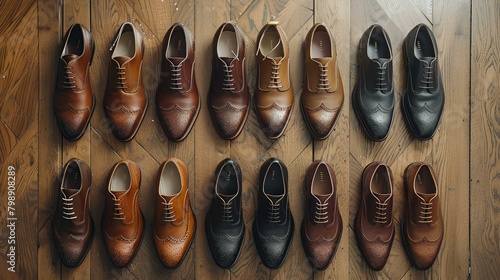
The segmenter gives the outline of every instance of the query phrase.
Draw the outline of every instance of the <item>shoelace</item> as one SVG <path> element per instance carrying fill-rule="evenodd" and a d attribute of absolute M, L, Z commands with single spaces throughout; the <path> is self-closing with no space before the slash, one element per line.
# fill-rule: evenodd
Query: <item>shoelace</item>
<path fill-rule="evenodd" d="M 387 219 L 387 211 L 386 213 L 387 207 L 387 203 L 384 203 L 376 201 L 375 200 L 376 204 L 375 221 L 373 222 L 378 223 L 385 223 Z"/>
<path fill-rule="evenodd" d="M 320 64 L 320 70 L 321 70 L 318 87 L 317 89 L 320 90 L 329 90 L 331 89 L 330 84 L 328 80 L 328 76 L 327 74 L 328 70 L 327 66 L 324 66 Z"/>
<path fill-rule="evenodd" d="M 432 223 L 432 202 L 426 202 L 420 201 L 421 207 L 421 209 L 419 217 L 420 218 L 419 223 Z"/>
<path fill-rule="evenodd" d="M 228 65 L 224 63 L 224 68 L 223 70 L 225 74 L 225 79 L 224 77 L 222 89 L 231 91 L 235 89 L 234 86 L 234 81 L 232 72 L 233 68 L 234 65 Z M 233 58 L 239 61 L 239 60 L 236 54 L 232 49 L 231 51 L 235 57 Z"/>
<path fill-rule="evenodd" d="M 181 90 L 183 89 L 182 86 L 180 74 L 182 63 L 178 65 L 171 64 L 171 80 L 170 89 L 175 90 Z"/>
<path fill-rule="evenodd" d="M 64 198 L 63 196 L 62 201 L 63 199 L 63 218 L 67 220 L 72 220 L 77 218 L 73 209 L 73 198 Z"/>
<path fill-rule="evenodd" d="M 423 75 L 421 79 L 421 85 L 419 85 L 419 88 L 424 89 L 432 89 L 433 87 L 433 67 L 429 65 L 424 65 L 424 69 Z"/>
<path fill-rule="evenodd" d="M 279 88 L 283 87 L 281 84 L 281 80 L 279 75 L 279 71 L 281 63 L 281 61 L 278 63 L 275 62 L 274 59 L 271 59 L 272 66 L 271 67 L 271 78 L 270 85 L 267 86 L 270 88 Z M 281 44 L 281 38 L 280 38 L 277 44 L 265 55 L 264 54 L 263 60 L 265 60 L 269 55 L 271 53 Z M 258 48 L 257 53 L 257 55 L 260 50 L 260 48 Z"/>
<path fill-rule="evenodd" d="M 223 207 L 221 217 L 222 221 L 231 222 L 233 222 L 232 211 L 231 212 L 232 206 L 231 207 L 232 201 L 227 203 L 223 202 Z"/>
<path fill-rule="evenodd" d="M 378 90 L 383 91 L 388 89 L 386 79 L 386 68 L 383 68 L 379 66 L 377 66 L 377 81 L 375 85 L 375 89 Z"/>
<path fill-rule="evenodd" d="M 161 203 L 165 206 L 163 212 L 163 221 L 166 222 L 173 222 L 177 221 L 176 216 L 173 210 L 172 202 L 163 202 Z"/>
<path fill-rule="evenodd" d="M 72 66 L 65 66 L 65 74 L 63 83 L 62 87 L 72 89 L 76 87 L 74 78 L 72 70 Z"/>
<path fill-rule="evenodd" d="M 326 211 L 328 206 L 328 202 L 324 203 L 322 203 L 316 202 L 316 208 L 314 220 L 315 223 L 323 224 L 324 223 L 328 223 L 329 219 L 328 218 L 328 212 Z"/>
<path fill-rule="evenodd" d="M 125 72 L 126 68 L 125 67 L 121 67 L 117 66 L 117 73 L 118 77 L 117 78 L 117 84 L 116 88 L 119 89 L 124 89 L 128 88 L 125 75 L 126 74 Z"/>
<path fill-rule="evenodd" d="M 271 203 L 269 206 L 268 211 L 269 211 L 267 219 L 268 222 L 275 223 L 279 223 L 281 222 L 280 213 L 279 214 L 280 208 L 279 210 L 280 203 L 276 203 L 276 204 Z"/>
<path fill-rule="evenodd" d="M 115 210 L 113 219 L 118 220 L 125 220 L 123 209 L 121 203 L 121 198 L 113 198 Z"/>

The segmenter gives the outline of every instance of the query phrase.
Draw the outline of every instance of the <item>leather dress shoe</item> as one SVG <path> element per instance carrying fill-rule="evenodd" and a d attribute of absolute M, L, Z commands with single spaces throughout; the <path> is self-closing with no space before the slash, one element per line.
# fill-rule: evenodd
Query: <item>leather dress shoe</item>
<path fill-rule="evenodd" d="M 429 140 L 434 136 L 440 120 L 444 106 L 444 89 L 438 63 L 438 50 L 434 35 L 431 29 L 424 24 L 419 24 L 409 32 L 404 43 L 404 60 L 407 71 L 406 91 L 402 99 L 404 115 L 409 128 L 416 138 L 423 140 Z"/>
<path fill-rule="evenodd" d="M 201 102 L 199 96 L 195 76 L 195 65 L 194 56 L 195 50 L 193 37 L 185 25 L 176 22 L 167 32 L 164 39 L 164 47 L 163 52 L 161 81 L 158 87 L 156 95 L 156 108 L 160 123 L 166 136 L 173 141 L 181 141 L 187 137 L 195 122 L 199 112 Z"/>
<path fill-rule="evenodd" d="M 245 232 L 245 227 L 242 210 L 242 176 L 240 167 L 235 160 L 229 158 L 220 162 L 216 170 L 216 179 L 212 203 L 207 213 L 205 223 L 205 227 L 208 244 L 215 262 L 221 267 L 227 269 L 232 267 L 236 262 L 241 251 L 244 240 Z"/>
<path fill-rule="evenodd" d="M 354 110 L 359 120 L 369 139 L 376 141 L 384 141 L 387 137 L 392 123 L 394 108 L 393 66 L 393 57 L 391 43 L 388 35 L 384 29 L 379 25 L 373 25 L 368 28 L 360 39 L 358 53 L 358 80 L 352 94 L 352 101 Z"/>
<path fill-rule="evenodd" d="M 64 265 L 70 267 L 77 267 L 83 262 L 92 244 L 94 233 L 94 224 L 89 209 L 89 198 L 91 183 L 91 172 L 89 166 L 84 162 L 78 159 L 73 158 L 67 162 L 64 168 L 63 176 L 59 192 L 58 206 L 54 216 L 53 231 L 57 250 Z"/>
<path fill-rule="evenodd" d="M 258 205 L 253 226 L 253 234 L 257 250 L 264 265 L 272 269 L 278 269 L 284 262 L 293 236 L 294 226 L 294 221 L 289 207 L 288 184 L 288 174 L 287 169 L 283 162 L 276 158 L 270 158 L 261 166 L 259 178 L 259 184 Z"/>
<path fill-rule="evenodd" d="M 109 68 L 107 85 L 104 97 L 104 109 L 106 116 L 109 120 L 112 131 L 118 140 L 123 141 L 130 141 L 136 134 L 144 117 L 147 107 L 148 102 L 145 93 L 141 74 L 143 62 L 144 45 L 142 36 L 132 23 L 127 22 L 122 24 L 110 49 L 111 57 Z"/>
<path fill-rule="evenodd" d="M 258 72 L 257 81 L 254 96 L 257 117 L 261 127 L 266 136 L 271 139 L 277 139 L 283 134 L 290 119 L 293 105 L 294 94 L 290 79 L 289 66 L 290 57 L 287 38 L 279 24 L 273 21 L 266 24 L 261 30 L 258 36 L 257 43 L 258 47 L 256 56 Z"/>
<path fill-rule="evenodd" d="M 92 93 L 89 70 L 94 55 L 95 44 L 90 32 L 82 24 L 74 24 L 68 30 L 64 38 L 64 45 L 59 60 L 59 65 L 57 85 L 54 94 L 53 105 L 54 111 L 58 125 L 63 136 L 68 140 L 75 141 L 81 138 L 85 132 L 91 118 L 95 105 L 95 98 Z"/>
<path fill-rule="evenodd" d="M 305 80 L 301 98 L 301 110 L 305 121 L 308 127 L 310 132 L 315 139 L 322 140 L 326 139 L 331 133 L 338 119 L 344 100 L 344 94 L 342 81 L 337 64 L 337 56 L 334 41 L 330 30 L 326 25 L 319 23 L 312 28 L 307 35 L 305 43 Z"/>
<path fill-rule="evenodd" d="M 232 21 L 228 21 L 219 28 L 215 35 L 213 43 L 213 56 L 211 86 L 208 95 L 208 107 L 213 124 L 219 136 L 224 139 L 231 140 L 237 137 L 242 130 L 248 116 L 249 110 L 250 97 L 246 81 L 245 64 L 245 45 L 244 38 L 239 28 L 236 23 Z"/>
<path fill-rule="evenodd" d="M 128 160 L 119 160 L 113 167 L 109 175 L 107 189 L 105 197 L 105 205 L 102 220 L 102 233 L 105 246 L 110 256 L 112 262 L 119 267 L 124 267 L 131 263 L 138 251 L 143 237 L 144 227 L 144 220 L 139 203 L 139 190 L 141 179 L 141 173 L 139 167 L 135 162 Z"/>
<path fill-rule="evenodd" d="M 157 178 L 157 192 L 156 207 L 153 221 L 153 233 L 156 250 L 161 261 L 166 267 L 175 268 L 181 265 L 194 239 L 196 230 L 196 220 L 190 202 L 188 193 L 189 179 L 189 175 L 186 165 L 180 160 L 176 158 L 168 158 L 160 167 Z"/>
<path fill-rule="evenodd" d="M 335 174 L 332 168 L 324 161 L 318 160 L 311 164 L 306 174 L 305 184 L 306 206 L 306 210 L 303 222 L 301 228 L 301 238 L 304 250 L 309 261 L 315 270 L 323 270 L 327 268 L 331 262 L 339 245 L 343 229 L 343 223 L 338 206 L 337 183 Z"/>
<path fill-rule="evenodd" d="M 437 178 L 434 171 L 431 166 L 423 162 L 414 162 L 407 167 L 404 174 L 404 182 L 407 195 L 407 209 L 405 218 L 401 224 L 401 232 L 404 246 L 411 262 L 418 270 L 425 270 L 430 268 L 434 262 L 439 252 L 444 233 L 444 225 L 441 213 L 438 191 Z"/>
<path fill-rule="evenodd" d="M 355 221 L 355 232 L 360 250 L 370 267 L 376 270 L 382 270 L 388 260 L 394 237 L 395 226 L 393 220 L 393 175 L 389 166 L 381 162 L 372 162 L 363 170 L 361 185 L 361 199 Z"/>

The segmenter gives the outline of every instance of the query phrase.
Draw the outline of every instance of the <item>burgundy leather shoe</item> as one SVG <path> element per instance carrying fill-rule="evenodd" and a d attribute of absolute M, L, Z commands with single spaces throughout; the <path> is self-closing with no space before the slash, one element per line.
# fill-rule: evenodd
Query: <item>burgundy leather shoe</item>
<path fill-rule="evenodd" d="M 173 141 L 181 141 L 187 137 L 195 122 L 199 112 L 201 102 L 199 96 L 194 73 L 195 69 L 194 53 L 195 49 L 194 45 L 194 41 L 190 32 L 187 27 L 180 23 L 175 23 L 167 32 L 165 36 L 164 41 L 161 81 L 158 87 L 156 95 L 156 108 L 160 123 L 167 137 Z"/>

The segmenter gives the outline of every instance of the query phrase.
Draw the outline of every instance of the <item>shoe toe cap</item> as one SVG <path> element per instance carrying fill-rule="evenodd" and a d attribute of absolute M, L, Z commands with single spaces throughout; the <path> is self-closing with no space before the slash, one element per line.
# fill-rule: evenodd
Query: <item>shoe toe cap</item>
<path fill-rule="evenodd" d="M 184 139 L 191 128 L 195 120 L 196 114 L 196 108 L 185 110 L 176 106 L 168 110 L 164 110 L 160 109 L 158 111 L 160 122 L 165 133 L 168 138 L 173 141 L 179 141 Z"/>
<path fill-rule="evenodd" d="M 225 139 L 232 139 L 236 137 L 241 130 L 242 126 L 244 125 L 244 121 L 247 114 L 248 109 L 246 107 L 241 109 L 231 107 L 226 109 L 217 109 L 213 108 L 213 116 L 214 122 L 221 137 Z"/>
<path fill-rule="evenodd" d="M 289 119 L 290 118 L 291 106 L 287 107 L 281 107 L 277 108 L 273 107 L 260 110 L 258 110 L 259 118 L 261 122 L 261 126 L 264 133 L 270 138 L 277 138 L 282 135 L 285 129 Z"/>
<path fill-rule="evenodd" d="M 132 139 L 135 135 L 140 124 L 143 114 L 142 110 L 131 112 L 108 112 L 108 116 L 110 121 L 110 125 L 113 133 L 119 141 L 128 141 Z"/>

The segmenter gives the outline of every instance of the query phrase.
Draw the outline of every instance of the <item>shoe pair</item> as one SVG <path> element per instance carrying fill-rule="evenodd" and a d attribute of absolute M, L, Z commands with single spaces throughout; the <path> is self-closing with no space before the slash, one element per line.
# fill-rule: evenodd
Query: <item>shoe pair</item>
<path fill-rule="evenodd" d="M 414 162 L 407 167 L 404 173 L 404 181 L 408 204 L 406 215 L 401 224 L 401 233 L 404 245 L 411 262 L 418 270 L 425 270 L 430 268 L 438 255 L 444 232 L 438 193 L 437 179 L 432 167 L 423 162 Z M 389 256 L 395 233 L 395 224 L 393 218 L 393 195 L 394 181 L 392 172 L 389 166 L 381 162 L 372 162 L 363 171 L 361 183 L 361 198 L 355 221 L 355 233 L 360 250 L 370 267 L 375 270 L 381 270 L 385 265 Z"/>
<path fill-rule="evenodd" d="M 394 108 L 393 58 L 391 43 L 388 34 L 380 25 L 373 25 L 368 28 L 360 39 L 358 53 L 358 81 L 353 91 L 352 100 L 354 110 L 369 139 L 376 141 L 384 141 L 387 137 L 392 123 Z M 434 35 L 431 29 L 424 24 L 419 24 L 409 32 L 403 45 L 403 53 L 405 66 L 407 71 L 406 90 L 402 100 L 402 107 L 407 124 L 415 137 L 422 140 L 427 140 L 433 137 L 438 126 L 444 105 L 444 90 L 438 64 L 438 50 Z"/>
<path fill-rule="evenodd" d="M 144 89 L 142 75 L 144 48 L 143 36 L 131 22 L 125 22 L 120 28 L 110 49 L 111 57 L 108 74 L 108 79 L 103 102 L 104 110 L 112 131 L 119 141 L 129 141 L 134 138 L 146 113 L 148 102 Z M 161 125 L 167 137 L 173 141 L 181 141 L 187 136 L 193 126 L 199 112 L 200 103 L 194 73 L 194 42 L 188 29 L 180 23 L 175 23 L 165 35 L 162 64 L 162 79 L 158 87 L 156 98 L 156 107 Z M 92 93 L 90 82 L 89 70 L 94 52 L 95 44 L 90 32 L 81 24 L 73 24 L 65 35 L 63 49 L 60 57 L 57 87 L 54 94 L 54 110 L 59 127 L 64 137 L 71 141 L 75 141 L 82 137 L 90 121 L 95 105 L 95 98 Z"/>
<path fill-rule="evenodd" d="M 176 158 L 169 158 L 161 165 L 158 173 L 157 184 L 156 208 L 153 220 L 153 234 L 156 250 L 161 261 L 167 267 L 175 268 L 180 265 L 185 257 L 194 238 L 196 227 L 196 220 L 190 204 L 188 193 L 188 172 L 184 163 Z M 143 238 L 145 221 L 139 203 L 139 191 L 141 180 L 141 171 L 135 162 L 128 160 L 120 160 L 113 166 L 108 177 L 104 212 L 102 219 L 102 233 L 105 245 L 112 261 L 117 267 L 125 267 L 132 261 L 137 253 Z M 66 266 L 73 267 L 79 266 L 84 259 L 90 247 L 94 233 L 94 227 L 89 208 L 89 194 L 91 183 L 91 171 L 87 164 L 78 159 L 72 159 L 65 165 L 60 191 L 58 205 L 54 221 L 54 234 L 57 248 L 62 261 Z"/>

